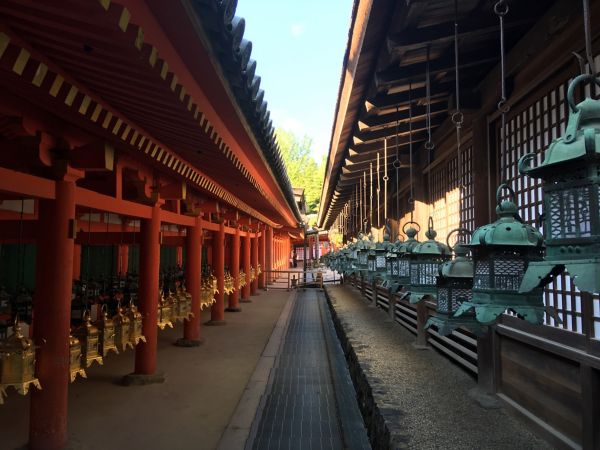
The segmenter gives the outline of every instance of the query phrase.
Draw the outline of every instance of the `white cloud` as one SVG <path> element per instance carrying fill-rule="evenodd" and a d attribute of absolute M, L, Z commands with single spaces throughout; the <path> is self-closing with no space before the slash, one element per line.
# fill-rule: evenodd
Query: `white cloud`
<path fill-rule="evenodd" d="M 305 29 L 304 25 L 299 23 L 297 24 L 292 24 L 290 31 L 293 37 L 298 37 L 304 33 Z"/>

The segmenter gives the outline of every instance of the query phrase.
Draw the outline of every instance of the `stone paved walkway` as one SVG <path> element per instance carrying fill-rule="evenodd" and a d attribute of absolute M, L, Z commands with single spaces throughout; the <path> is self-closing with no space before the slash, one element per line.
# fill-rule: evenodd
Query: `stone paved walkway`
<path fill-rule="evenodd" d="M 521 422 L 502 409 L 485 410 L 468 397 L 468 391 L 476 386 L 476 381 L 462 369 L 433 350 L 418 350 L 413 347 L 415 337 L 406 329 L 390 320 L 388 315 L 380 309 L 368 305 L 358 290 L 348 286 L 326 286 L 336 316 L 345 336 L 347 349 L 354 362 L 351 366 L 354 376 L 359 379 L 359 397 L 370 413 L 369 428 L 372 436 L 381 448 L 465 450 L 485 449 L 496 450 L 546 450 L 552 447 L 534 434 Z"/>
<path fill-rule="evenodd" d="M 258 414 L 252 449 L 369 449 L 370 447 L 357 403 L 356 397 L 342 351 L 322 292 L 315 289 L 299 291 L 289 324 L 287 333 L 271 375 L 270 384 L 262 412 Z"/>

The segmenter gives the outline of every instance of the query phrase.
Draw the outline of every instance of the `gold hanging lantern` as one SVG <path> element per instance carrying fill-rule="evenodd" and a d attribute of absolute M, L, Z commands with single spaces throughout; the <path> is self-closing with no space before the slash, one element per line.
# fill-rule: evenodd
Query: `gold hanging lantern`
<path fill-rule="evenodd" d="M 99 353 L 102 357 L 106 357 L 111 350 L 118 354 L 119 352 L 115 342 L 115 326 L 113 320 L 108 318 L 107 307 L 105 303 L 101 309 L 100 316 L 94 324 L 98 329 L 100 334 L 99 343 Z"/>
<path fill-rule="evenodd" d="M 164 292 L 161 291 L 161 294 L 158 306 L 158 320 L 157 324 L 160 329 L 163 330 L 168 326 L 172 328 L 174 327 L 171 321 L 172 313 L 172 305 L 164 296 Z"/>
<path fill-rule="evenodd" d="M 228 270 L 225 274 L 224 279 L 224 290 L 225 294 L 231 294 L 235 291 L 234 280 L 229 271 Z"/>
<path fill-rule="evenodd" d="M 217 279 L 213 274 L 212 276 L 211 274 L 210 279 L 212 286 L 214 296 L 215 295 L 219 293 L 218 288 L 218 283 Z"/>
<path fill-rule="evenodd" d="M 103 364 L 103 359 L 99 351 L 99 329 L 92 324 L 89 310 L 85 309 L 83 313 L 83 323 L 73 331 L 73 336 L 80 340 L 81 346 L 82 360 L 82 366 L 86 368 L 90 367 L 95 362 L 101 365 Z"/>
<path fill-rule="evenodd" d="M 141 341 L 146 342 L 146 339 L 142 332 L 143 325 L 142 320 L 142 315 L 139 311 L 137 307 L 131 299 L 127 314 L 128 319 L 129 317 L 130 323 L 130 331 L 129 340 L 133 346 L 137 345 Z"/>
<path fill-rule="evenodd" d="M 186 289 L 184 284 L 181 284 L 178 288 L 177 296 L 179 297 L 179 301 L 182 306 L 181 311 L 181 315 L 184 319 L 188 320 L 195 315 L 192 312 L 192 296 Z"/>
<path fill-rule="evenodd" d="M 260 264 L 258 264 L 257 267 L 257 276 L 261 275 L 262 273 L 262 269 Z"/>
<path fill-rule="evenodd" d="M 133 348 L 133 344 L 130 340 L 130 335 L 131 323 L 129 317 L 123 314 L 123 310 L 119 300 L 117 308 L 117 313 L 113 316 L 113 320 L 115 328 L 115 344 L 119 350 L 125 351 L 128 347 Z"/>
<path fill-rule="evenodd" d="M 256 278 L 257 277 L 255 268 L 252 265 L 250 268 L 250 277 L 251 281 L 254 281 Z"/>
<path fill-rule="evenodd" d="M 214 284 L 213 280 L 209 277 L 210 278 L 203 283 L 201 289 L 201 310 L 212 305 L 217 300 L 214 298 L 215 292 Z"/>
<path fill-rule="evenodd" d="M 82 348 L 79 339 L 72 335 L 70 335 L 70 344 L 69 348 L 70 352 L 70 381 L 74 382 L 78 374 L 83 378 L 87 378 L 86 372 L 82 366 Z"/>
<path fill-rule="evenodd" d="M 182 299 L 177 292 L 174 294 L 169 290 L 167 297 L 167 302 L 171 304 L 171 322 L 174 323 L 178 321 L 183 321 L 185 314 L 182 310 L 185 309 L 185 304 L 181 301 Z"/>
<path fill-rule="evenodd" d="M 6 397 L 5 389 L 9 387 L 15 388 L 20 395 L 27 395 L 30 386 L 32 385 L 39 389 L 42 389 L 38 379 L 35 376 L 35 347 L 32 340 L 24 336 L 21 332 L 21 326 L 16 318 L 13 327 L 13 333 L 7 338 L 0 342 L 0 404 L 4 403 L 2 398 Z"/>
<path fill-rule="evenodd" d="M 238 289 L 241 290 L 246 284 L 246 277 L 245 273 L 241 270 L 239 272 Z"/>

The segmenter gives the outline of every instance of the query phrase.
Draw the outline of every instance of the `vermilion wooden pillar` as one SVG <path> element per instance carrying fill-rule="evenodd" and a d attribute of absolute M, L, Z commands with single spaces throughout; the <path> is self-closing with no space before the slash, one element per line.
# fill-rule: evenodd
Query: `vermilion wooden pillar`
<path fill-rule="evenodd" d="M 212 305 L 211 312 L 211 320 L 207 323 L 210 325 L 225 325 L 224 316 L 224 262 L 225 240 L 225 227 L 224 222 L 222 219 L 219 224 L 219 229 L 217 232 L 213 232 L 213 267 L 214 273 L 217 279 L 217 286 L 218 292 L 215 296 L 216 302 Z"/>
<path fill-rule="evenodd" d="M 73 280 L 79 280 L 81 277 L 81 258 L 82 248 L 80 244 L 75 244 L 74 246 L 73 263 Z"/>
<path fill-rule="evenodd" d="M 266 249 L 266 253 L 265 257 L 266 261 L 266 270 L 269 271 L 273 270 L 273 231 L 272 227 L 266 227 L 266 240 L 265 245 Z M 272 274 L 268 273 L 266 278 L 267 284 L 271 284 L 273 279 Z"/>
<path fill-rule="evenodd" d="M 265 244 L 265 229 L 263 229 L 260 236 L 259 241 L 259 263 L 261 267 L 262 271 L 259 277 L 258 282 L 258 288 L 264 289 L 266 285 L 265 280 L 265 266 L 266 268 L 265 259 L 265 251 L 266 253 Z"/>
<path fill-rule="evenodd" d="M 259 258 L 258 255 L 258 234 L 256 233 L 252 239 L 251 245 L 251 249 L 252 265 L 256 271 L 258 267 Z M 251 295 L 256 295 L 258 288 L 258 277 L 254 277 L 256 278 L 252 281 L 251 288 Z"/>
<path fill-rule="evenodd" d="M 156 373 L 157 361 L 157 320 L 159 292 L 160 246 L 160 207 L 157 203 L 152 209 L 151 219 L 141 219 L 140 232 L 139 283 L 139 289 L 140 311 L 143 317 L 142 330 L 147 342 L 140 342 L 135 348 L 135 373 L 125 377 L 125 384 L 144 384 L 164 381 L 164 375 Z"/>
<path fill-rule="evenodd" d="M 243 268 L 245 275 L 246 279 L 246 283 L 242 291 L 242 298 L 239 302 L 251 302 L 250 297 L 250 267 L 251 263 L 250 246 L 250 233 L 248 230 L 242 240 L 243 242 L 243 251 L 242 255 L 243 261 Z"/>
<path fill-rule="evenodd" d="M 185 269 L 186 285 L 186 289 L 192 296 L 192 309 L 193 317 L 184 321 L 184 338 L 177 341 L 177 345 L 190 347 L 200 345 L 203 340 L 200 334 L 200 324 L 201 312 L 200 308 L 201 298 L 201 276 L 202 232 L 201 219 L 197 216 L 195 225 L 187 228 L 186 241 L 186 265 Z"/>
<path fill-rule="evenodd" d="M 230 273 L 234 281 L 234 285 L 236 288 L 233 293 L 230 294 L 227 312 L 237 312 L 241 311 L 239 304 L 239 289 L 237 289 L 239 281 L 240 255 L 240 230 L 236 226 L 236 231 L 232 238 L 230 265 Z"/>
<path fill-rule="evenodd" d="M 124 275 L 128 272 L 129 256 L 129 246 L 122 244 L 118 246 L 118 252 L 117 259 L 118 257 L 117 266 L 117 270 L 118 274 Z"/>
<path fill-rule="evenodd" d="M 43 390 L 31 389 L 29 449 L 61 449 L 65 446 L 67 437 L 67 414 L 69 374 L 69 344 L 71 308 L 72 274 L 74 247 L 73 230 L 75 214 L 75 180 L 56 181 L 55 200 L 39 200 L 39 212 L 36 268 L 35 317 L 33 336 L 36 343 L 42 347 L 37 351 L 36 364 L 36 374 L 42 386 Z"/>
<path fill-rule="evenodd" d="M 183 247 L 181 246 L 177 246 L 176 249 L 176 265 L 179 267 L 183 267 Z"/>

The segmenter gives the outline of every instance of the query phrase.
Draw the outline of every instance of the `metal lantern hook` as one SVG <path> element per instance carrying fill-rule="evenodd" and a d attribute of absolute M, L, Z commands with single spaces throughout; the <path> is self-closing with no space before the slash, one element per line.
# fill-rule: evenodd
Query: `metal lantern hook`
<path fill-rule="evenodd" d="M 458 227 L 460 228 L 453 229 L 447 236 L 446 243 L 448 247 L 449 247 L 451 251 L 454 251 L 454 247 L 450 243 L 450 237 L 454 235 L 455 234 L 461 235 L 465 235 L 470 237 L 472 236 L 472 232 L 468 229 L 463 227 Z M 457 238 L 457 244 L 458 242 L 458 236 Z"/>

